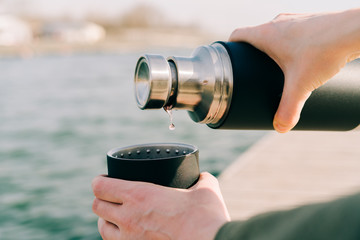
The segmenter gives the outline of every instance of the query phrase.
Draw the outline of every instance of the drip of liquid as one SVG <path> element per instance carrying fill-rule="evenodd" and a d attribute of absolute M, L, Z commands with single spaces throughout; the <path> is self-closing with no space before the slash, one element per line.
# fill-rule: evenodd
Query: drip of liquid
<path fill-rule="evenodd" d="M 171 107 L 167 106 L 168 107 L 164 107 L 164 109 L 167 113 L 169 116 L 170 122 L 169 126 L 169 130 L 175 130 L 175 125 L 173 123 L 173 118 L 172 111 Z"/>

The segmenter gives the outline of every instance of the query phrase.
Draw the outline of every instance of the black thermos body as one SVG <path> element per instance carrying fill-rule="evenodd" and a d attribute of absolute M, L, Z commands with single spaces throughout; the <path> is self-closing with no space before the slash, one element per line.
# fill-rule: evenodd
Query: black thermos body
<path fill-rule="evenodd" d="M 217 42 L 210 45 L 198 47 L 190 57 L 179 57 L 173 56 L 166 59 L 159 55 L 143 55 L 138 61 L 135 72 L 135 95 L 138 106 L 142 109 L 154 109 L 159 108 L 188 110 L 190 116 L 195 122 L 204 123 L 214 129 L 231 129 L 266 130 L 273 129 L 272 122 L 281 98 L 284 82 L 284 74 L 278 65 L 266 54 L 246 42 Z M 360 123 L 360 60 L 356 60 L 346 65 L 341 71 L 321 87 L 315 90 L 305 104 L 299 121 L 293 130 L 343 131 L 352 130 L 358 128 Z"/>

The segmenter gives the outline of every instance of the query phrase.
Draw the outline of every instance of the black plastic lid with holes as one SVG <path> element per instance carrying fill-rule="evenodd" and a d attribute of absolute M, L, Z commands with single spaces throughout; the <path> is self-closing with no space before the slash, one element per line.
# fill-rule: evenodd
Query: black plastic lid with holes
<path fill-rule="evenodd" d="M 107 154 L 108 176 L 113 178 L 117 178 L 125 180 L 140 181 L 148 182 L 165 186 L 177 188 L 188 188 L 196 183 L 200 175 L 199 164 L 199 151 L 197 147 L 191 145 L 179 143 L 156 143 L 152 144 L 144 144 L 112 149 Z"/>

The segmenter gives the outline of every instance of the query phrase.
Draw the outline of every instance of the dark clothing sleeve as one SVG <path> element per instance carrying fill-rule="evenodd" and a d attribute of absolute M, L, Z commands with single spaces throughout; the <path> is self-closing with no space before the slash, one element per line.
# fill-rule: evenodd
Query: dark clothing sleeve
<path fill-rule="evenodd" d="M 360 240 L 360 194 L 356 194 L 351 196 L 330 202 L 303 206 L 292 210 L 269 213 L 260 215 L 252 218 L 246 221 L 236 221 L 227 223 L 221 227 L 214 240 L 316 240 Z"/>

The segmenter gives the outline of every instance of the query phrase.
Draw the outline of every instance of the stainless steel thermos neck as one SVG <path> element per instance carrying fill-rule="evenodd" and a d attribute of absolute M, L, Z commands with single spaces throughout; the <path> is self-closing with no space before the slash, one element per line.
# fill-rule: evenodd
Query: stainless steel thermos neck
<path fill-rule="evenodd" d="M 142 109 L 186 109 L 194 122 L 204 123 L 213 128 L 230 129 L 273 129 L 272 121 L 281 97 L 284 81 L 284 76 L 280 68 L 270 57 L 247 43 L 241 42 L 217 42 L 210 45 L 198 47 L 193 53 L 191 57 L 183 57 L 171 56 L 166 59 L 162 56 L 146 54 L 138 60 L 135 72 L 135 94 L 138 107 Z M 343 131 L 357 128 L 360 123 L 360 64 L 355 61 L 346 66 L 343 70 L 323 86 L 313 92 L 303 108 L 300 120 L 294 130 L 338 130 Z"/>
<path fill-rule="evenodd" d="M 230 106 L 230 102 L 233 88 L 232 84 L 233 80 L 231 65 L 231 61 L 224 46 L 218 43 L 207 46 L 203 46 L 196 49 L 192 57 L 178 57 L 174 56 L 167 59 L 159 55 L 145 55 L 139 59 L 136 69 L 135 78 L 135 88 L 137 104 L 142 109 L 162 108 L 167 107 L 175 109 L 183 109 L 188 110 L 194 121 L 209 124 L 217 124 L 223 120 Z"/>

